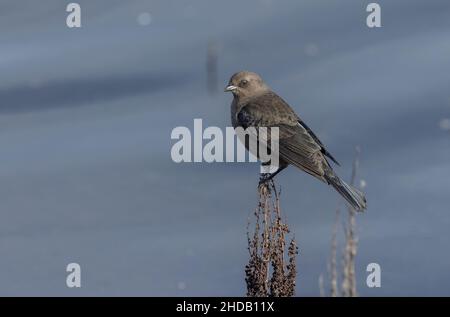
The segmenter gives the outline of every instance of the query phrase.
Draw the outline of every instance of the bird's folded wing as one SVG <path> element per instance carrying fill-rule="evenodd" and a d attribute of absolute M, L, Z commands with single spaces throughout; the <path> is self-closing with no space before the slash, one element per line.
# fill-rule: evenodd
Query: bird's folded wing
<path fill-rule="evenodd" d="M 316 177 L 323 180 L 324 167 L 329 165 L 323 156 L 322 147 L 309 132 L 309 128 L 306 128 L 299 123 L 300 120 L 287 103 L 274 93 L 270 93 L 259 97 L 252 100 L 242 107 L 237 116 L 238 123 L 245 128 L 252 127 L 279 127 L 279 147 L 280 157 L 289 163 L 294 165 Z"/>
<path fill-rule="evenodd" d="M 244 123 L 247 123 L 247 126 L 272 126 L 281 123 L 297 127 L 298 123 L 320 148 L 320 151 L 338 165 L 340 165 L 338 161 L 328 152 L 323 144 L 310 128 L 298 117 L 292 109 L 283 99 L 273 92 L 269 92 L 254 99 L 247 103 L 238 114 Z M 239 116 L 237 121 L 240 121 Z"/>
<path fill-rule="evenodd" d="M 296 125 L 299 119 L 292 109 L 289 106 L 286 102 L 273 92 L 270 92 L 252 99 L 245 103 L 237 114 L 237 121 L 245 128 L 250 126 L 259 127 L 268 127 L 283 123 L 292 125 Z"/>
<path fill-rule="evenodd" d="M 340 166 L 340 163 L 326 150 L 324 145 L 323 144 L 320 140 L 308 126 L 303 121 L 299 119 L 299 121 L 298 121 L 301 126 L 306 129 L 306 130 L 311 136 L 314 140 L 321 148 L 321 152 L 326 156 L 332 160 L 333 162 L 339 166 Z"/>
<path fill-rule="evenodd" d="M 321 148 L 310 135 L 304 127 L 298 124 L 297 126 L 292 126 L 281 124 L 279 126 L 280 133 L 279 150 L 281 158 L 291 164 L 320 179 L 323 179 L 324 171 L 324 167 L 328 165 L 321 152 Z"/>

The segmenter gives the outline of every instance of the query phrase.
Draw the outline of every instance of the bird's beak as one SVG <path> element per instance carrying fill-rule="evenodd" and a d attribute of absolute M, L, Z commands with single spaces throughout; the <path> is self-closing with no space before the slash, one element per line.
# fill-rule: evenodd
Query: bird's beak
<path fill-rule="evenodd" d="M 232 85 L 228 86 L 227 86 L 224 91 L 225 92 L 232 92 L 237 89 L 237 87 Z"/>

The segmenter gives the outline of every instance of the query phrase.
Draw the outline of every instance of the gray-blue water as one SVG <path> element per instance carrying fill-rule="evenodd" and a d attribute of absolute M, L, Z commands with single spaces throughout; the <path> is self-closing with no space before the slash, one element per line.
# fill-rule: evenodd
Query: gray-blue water
<path fill-rule="evenodd" d="M 245 231 L 248 217 L 257 203 L 256 186 L 259 168 L 257 164 L 174 164 L 170 157 L 172 129 L 177 126 L 192 127 L 194 118 L 203 118 L 205 125 L 224 127 L 229 125 L 230 94 L 209 95 L 206 89 L 206 54 L 208 41 L 215 41 L 219 47 L 218 71 L 221 89 L 233 73 L 243 69 L 254 70 L 299 113 L 343 166 L 336 171 L 348 179 L 355 146 L 360 145 L 362 152 L 358 181 L 365 180 L 369 211 L 357 217 L 359 244 L 356 266 L 359 294 L 368 296 L 391 295 L 450 295 L 450 204 L 450 133 L 446 119 L 450 117 L 450 3 L 446 0 L 414 0 L 378 1 L 382 8 L 382 28 L 370 29 L 365 25 L 367 1 L 284 1 L 266 0 L 236 1 L 123 1 L 115 0 L 79 1 L 82 9 L 82 29 L 67 29 L 65 8 L 69 1 L 1 0 L 0 5 L 0 295 L 245 295 L 244 270 L 247 258 Z M 299 244 L 297 295 L 319 295 L 318 278 L 323 273 L 326 277 L 332 226 L 340 197 L 329 187 L 291 167 L 276 179 L 282 188 L 282 209 Z M 82 288 L 66 288 L 66 264 L 77 261 L 82 267 Z M 382 288 L 370 289 L 365 285 L 367 263 L 378 262 L 382 270 Z M 139 25 L 139 17 L 144 11 L 151 14 L 150 25 Z"/>

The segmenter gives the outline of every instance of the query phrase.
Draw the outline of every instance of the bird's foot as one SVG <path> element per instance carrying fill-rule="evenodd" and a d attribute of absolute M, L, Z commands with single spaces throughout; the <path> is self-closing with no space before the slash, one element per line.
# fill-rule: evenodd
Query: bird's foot
<path fill-rule="evenodd" d="M 269 181 L 273 178 L 271 173 L 263 173 L 265 174 L 261 174 L 259 182 L 259 186 L 266 185 L 267 185 Z"/>

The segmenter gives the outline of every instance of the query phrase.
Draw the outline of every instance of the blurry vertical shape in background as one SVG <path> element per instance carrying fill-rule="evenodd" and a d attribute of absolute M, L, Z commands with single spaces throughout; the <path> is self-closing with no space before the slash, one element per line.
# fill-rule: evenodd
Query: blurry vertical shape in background
<path fill-rule="evenodd" d="M 207 46 L 207 53 L 206 70 L 207 74 L 206 78 L 207 84 L 207 89 L 210 94 L 215 94 L 219 91 L 218 86 L 218 50 L 219 50 L 217 41 L 213 39 L 209 39 Z"/>

